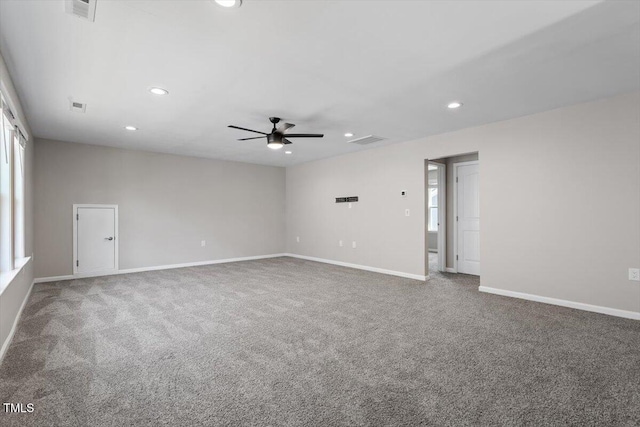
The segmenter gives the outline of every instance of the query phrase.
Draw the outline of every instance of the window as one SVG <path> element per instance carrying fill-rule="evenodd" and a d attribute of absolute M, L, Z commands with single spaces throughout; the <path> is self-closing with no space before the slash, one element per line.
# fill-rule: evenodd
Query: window
<path fill-rule="evenodd" d="M 25 192 L 24 187 L 25 182 L 24 159 L 24 138 L 18 130 L 13 132 L 13 157 L 14 161 L 13 172 L 13 242 L 13 251 L 15 260 L 25 258 L 25 203 L 24 196 Z"/>
<path fill-rule="evenodd" d="M 9 273 L 22 266 L 26 255 L 25 244 L 25 149 L 26 139 L 3 98 L 0 98 L 1 103 L 0 118 L 0 274 Z"/>
<path fill-rule="evenodd" d="M 428 231 L 438 231 L 438 190 L 437 185 L 432 187 L 433 186 L 429 185 L 428 192 L 428 209 L 429 207 Z"/>
<path fill-rule="evenodd" d="M 0 134 L 0 271 L 4 272 L 13 270 L 14 266 L 13 243 L 13 208 L 12 182 L 13 170 L 13 146 L 12 142 L 13 138 L 14 128 L 11 124 L 7 109 L 3 107 L 0 119 L 2 128 Z"/>

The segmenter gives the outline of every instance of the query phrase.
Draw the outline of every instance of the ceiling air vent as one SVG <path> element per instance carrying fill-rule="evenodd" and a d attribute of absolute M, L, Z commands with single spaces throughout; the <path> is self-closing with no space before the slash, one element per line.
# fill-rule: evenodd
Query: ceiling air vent
<path fill-rule="evenodd" d="M 76 112 L 81 113 L 85 113 L 86 111 L 86 104 L 75 101 L 70 101 L 70 110 Z"/>
<path fill-rule="evenodd" d="M 367 136 L 348 141 L 350 143 L 362 145 L 365 145 L 381 141 L 387 138 L 385 138 L 372 135 L 368 135 L 370 136 Z"/>
<path fill-rule="evenodd" d="M 65 0 L 65 8 L 67 13 L 71 14 L 94 23 L 95 20 L 96 0 Z"/>

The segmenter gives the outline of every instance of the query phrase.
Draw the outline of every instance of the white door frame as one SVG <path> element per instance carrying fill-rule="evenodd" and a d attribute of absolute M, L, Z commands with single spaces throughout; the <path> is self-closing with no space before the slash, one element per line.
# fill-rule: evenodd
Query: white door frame
<path fill-rule="evenodd" d="M 108 204 L 73 204 L 72 214 L 73 230 L 73 256 L 72 263 L 74 276 L 81 276 L 82 274 L 78 272 L 78 267 L 76 262 L 78 254 L 77 250 L 78 250 L 77 246 L 78 222 L 77 218 L 78 212 L 78 208 L 110 208 L 114 209 L 115 235 L 114 234 L 115 244 L 115 266 L 114 271 L 119 271 L 119 237 L 118 226 L 119 222 L 118 217 L 118 205 Z"/>
<path fill-rule="evenodd" d="M 428 165 L 433 165 L 437 167 L 438 175 L 438 228 L 437 235 L 438 271 L 442 272 L 446 272 L 446 164 L 433 161 L 427 161 L 427 176 L 426 187 L 429 188 L 428 179 Z M 426 213 L 426 220 L 425 222 L 428 226 L 429 212 L 428 191 L 425 191 L 425 197 L 427 200 L 425 205 Z M 428 241 L 425 248 L 428 253 L 429 248 Z M 429 235 L 428 228 L 426 235 L 428 240 Z"/>
<path fill-rule="evenodd" d="M 459 222 L 457 221 L 458 211 L 458 168 L 462 166 L 479 165 L 479 160 L 472 161 L 453 163 L 454 171 L 453 175 L 454 179 L 453 198 L 453 202 L 454 230 L 454 235 L 453 239 L 454 249 L 454 254 L 453 265 L 454 273 L 458 273 L 458 226 Z"/>
<path fill-rule="evenodd" d="M 446 271 L 446 255 L 447 251 L 446 244 L 446 165 L 444 164 L 436 163 L 438 167 L 438 235 L 438 263 L 439 271 L 444 272 Z"/>

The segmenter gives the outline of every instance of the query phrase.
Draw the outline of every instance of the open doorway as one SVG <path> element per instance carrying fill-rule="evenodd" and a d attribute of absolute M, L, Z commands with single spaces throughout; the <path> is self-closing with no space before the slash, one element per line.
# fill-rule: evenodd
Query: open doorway
<path fill-rule="evenodd" d="M 479 159 L 478 152 L 425 161 L 425 201 L 426 216 L 425 221 L 426 243 L 426 274 L 433 272 L 464 273 L 465 274 L 480 275 L 480 246 L 479 177 Z"/>
<path fill-rule="evenodd" d="M 435 162 L 428 162 L 426 197 L 427 203 L 427 237 L 428 271 L 445 271 L 446 267 L 446 218 L 445 216 L 446 210 L 441 207 L 446 206 L 446 164 Z"/>

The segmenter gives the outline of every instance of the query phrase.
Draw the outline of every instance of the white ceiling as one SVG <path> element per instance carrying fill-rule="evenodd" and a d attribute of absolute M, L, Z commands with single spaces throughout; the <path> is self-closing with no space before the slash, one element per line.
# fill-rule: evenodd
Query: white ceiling
<path fill-rule="evenodd" d="M 636 1 L 352 1 L 245 1 L 241 9 L 223 9 L 210 0 L 180 1 L 99 0 L 94 24 L 66 14 L 63 0 L 1 1 L 0 6 L 0 47 L 36 137 L 281 166 L 293 164 L 445 132 L 640 89 L 640 2 Z M 256 135 L 227 128 L 229 124 L 269 131 L 268 117 L 276 115 L 297 125 L 293 132 L 324 132 L 325 139 L 295 139 L 290 155 L 268 149 L 264 140 L 239 142 L 235 139 Z M 373 134 L 389 139 L 365 147 L 347 143 L 343 134 L 349 130 L 357 137 Z M 69 111 L 69 98 L 88 104 L 85 115 Z M 150 85 L 168 88 L 170 96 L 158 97 L 147 93 Z M 448 110 L 445 105 L 455 99 L 465 103 L 460 110 Z M 138 126 L 138 132 L 123 131 L 125 125 Z"/>

